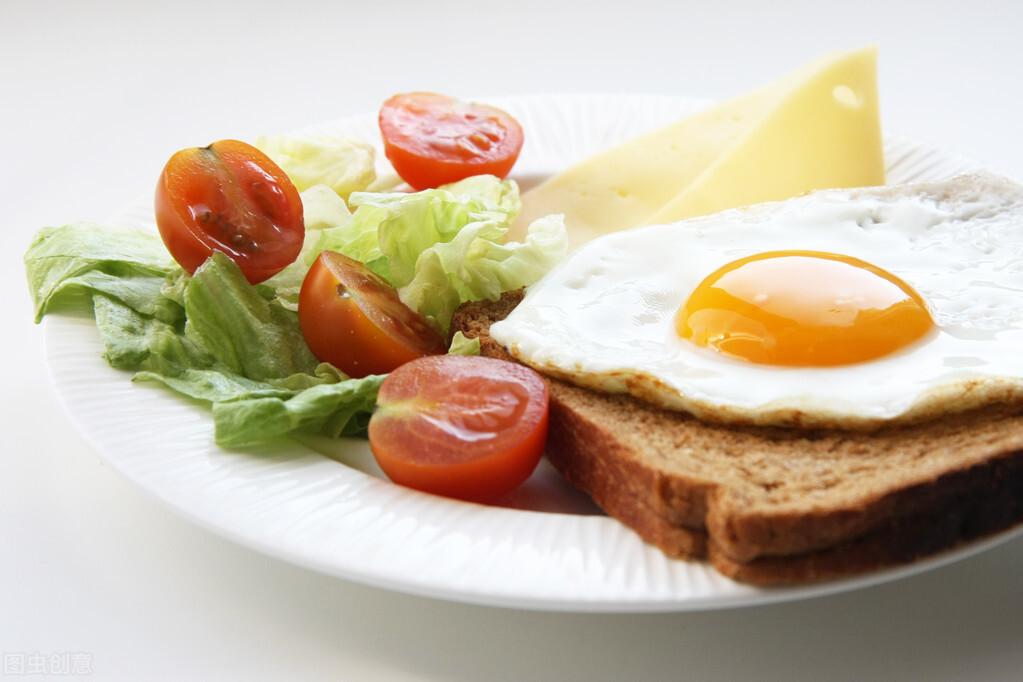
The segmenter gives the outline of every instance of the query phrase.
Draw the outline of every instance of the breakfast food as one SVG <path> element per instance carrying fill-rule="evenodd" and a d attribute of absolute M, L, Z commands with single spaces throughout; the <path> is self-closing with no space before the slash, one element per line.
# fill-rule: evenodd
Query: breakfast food
<path fill-rule="evenodd" d="M 983 287 L 989 297 L 944 309 L 950 283 L 997 282 L 1015 263 L 996 259 L 1005 238 L 998 219 L 1018 222 L 1017 188 L 991 175 L 930 187 L 836 190 L 666 227 L 646 226 L 594 240 L 547 281 L 565 276 L 565 286 L 534 286 L 526 302 L 507 294 L 497 302 L 463 306 L 452 329 L 482 340 L 483 354 L 511 360 L 527 343 L 506 335 L 515 317 L 533 312 L 543 289 L 553 290 L 558 329 L 537 327 L 534 348 L 552 360 L 535 361 L 550 378 L 552 463 L 607 510 L 672 556 L 708 556 L 726 574 L 762 583 L 814 580 L 901 562 L 1001 528 L 1019 520 L 1018 374 L 1012 356 L 987 364 L 993 336 L 1004 341 L 1014 285 Z M 413 193 L 310 187 L 300 198 L 307 209 L 325 194 L 330 211 L 307 211 L 304 253 L 255 290 L 219 250 L 187 278 L 139 235 L 112 240 L 110 230 L 72 229 L 42 235 L 31 256 L 39 314 L 65 282 L 52 253 L 76 263 L 71 288 L 89 289 L 111 363 L 211 403 L 217 442 L 227 447 L 287 433 L 360 434 L 388 397 L 377 374 L 359 380 L 338 372 L 303 343 L 299 283 L 335 295 L 331 282 L 308 279 L 318 251 L 337 248 L 387 277 L 400 299 L 446 332 L 451 313 L 464 299 L 491 297 L 534 280 L 564 253 L 564 226 L 549 216 L 533 222 L 526 239 L 505 238 L 506 222 L 519 211 L 515 182 L 479 175 L 444 188 Z M 774 85 L 580 164 L 586 175 L 610 182 L 619 167 L 633 186 L 610 185 L 590 198 L 605 199 L 645 225 L 682 206 L 686 215 L 759 200 L 778 177 L 796 178 L 783 195 L 818 186 L 879 185 L 884 181 L 871 49 L 826 57 Z M 831 323 L 799 323 L 795 343 L 768 343 L 764 333 L 749 343 L 751 326 L 773 327 L 778 311 L 720 282 L 742 272 L 783 285 L 770 295 L 808 290 L 843 299 L 784 273 L 796 260 L 815 272 L 845 269 L 866 289 L 881 281 L 887 302 L 852 334 L 824 335 Z M 628 334 L 642 330 L 640 350 L 704 344 L 686 355 L 707 362 L 694 370 L 672 357 L 656 372 Z M 686 160 L 689 176 L 668 171 L 649 145 L 704 150 Z M 131 264 L 145 287 L 114 287 L 106 271 Z M 911 377 L 918 367 L 939 368 L 943 383 L 927 387 Z M 840 145 L 823 145 L 805 130 L 808 120 L 836 126 L 822 134 Z M 550 211 L 570 213 L 584 203 L 557 191 Z M 647 186 L 663 193 L 649 211 L 630 203 Z M 701 248 L 666 248 L 682 232 L 700 233 Z M 694 280 L 656 280 L 676 272 L 651 267 L 661 257 Z M 708 229 L 736 214 L 745 216 L 744 231 Z M 618 254 L 631 256 L 633 273 L 609 268 Z M 603 249 L 602 261 L 579 272 L 568 269 Z M 939 254 L 907 270 L 909 257 L 925 251 Z M 173 341 L 141 350 L 134 336 Z M 855 317 L 869 307 L 855 301 L 838 312 Z M 753 305 L 732 309 L 720 303 L 732 297 Z M 588 299 L 557 300 L 564 294 L 594 294 Z M 831 311 L 824 298 L 804 307 Z M 680 253 L 700 268 L 679 268 Z M 578 313 L 595 317 L 573 330 Z M 805 340 L 827 339 L 810 353 Z M 338 326 L 316 310 L 325 329 Z M 707 296 L 679 296 L 688 287 Z M 912 238 L 927 249 L 905 249 Z M 745 325 L 737 343 L 735 320 Z"/>
<path fill-rule="evenodd" d="M 602 234 L 641 225 L 666 223 L 744 205 L 784 199 L 814 189 L 876 185 L 885 183 L 885 165 L 877 89 L 877 48 L 867 47 L 854 50 L 825 54 L 776 81 L 598 153 L 558 173 L 523 194 L 523 209 L 507 239 L 519 239 L 533 219 L 552 213 L 564 213 L 571 243 L 574 247 Z"/>
<path fill-rule="evenodd" d="M 949 181 L 845 190 L 823 190 L 786 201 L 768 203 L 661 226 L 649 226 L 607 235 L 576 250 L 531 289 L 524 302 L 490 334 L 521 361 L 550 375 L 608 392 L 626 391 L 642 399 L 716 421 L 834 427 L 873 426 L 882 421 L 919 419 L 1015 397 L 1023 386 L 1023 302 L 1019 297 L 1018 254 L 1003 246 L 1015 240 L 1023 219 L 1023 186 L 987 172 L 960 176 Z M 732 283 L 702 281 L 723 267 L 745 266 L 728 274 Z M 695 326 L 704 343 L 682 337 Z"/>
<path fill-rule="evenodd" d="M 303 280 L 299 295 L 298 316 L 304 340 L 318 360 L 332 364 L 350 377 L 361 378 L 374 374 L 385 374 L 410 361 L 420 357 L 446 353 L 448 346 L 443 336 L 420 315 L 401 302 L 396 290 L 385 280 L 362 263 L 335 251 L 325 250 L 319 254 Z"/>
<path fill-rule="evenodd" d="M 701 411 L 701 419 L 679 409 L 667 409 L 620 390 L 659 384 L 605 366 L 577 386 L 582 367 L 567 372 L 540 366 L 548 376 L 551 406 L 548 458 L 568 480 L 585 491 L 610 514 L 673 557 L 707 557 L 725 575 L 760 584 L 804 582 L 852 574 L 911 561 L 1023 521 L 1023 408 L 1016 388 L 977 403 L 977 395 L 992 397 L 979 381 L 962 384 L 954 402 L 949 392 L 908 424 L 895 419 L 867 429 L 857 416 L 858 401 L 835 402 L 824 410 L 829 418 L 807 429 L 797 409 L 773 410 L 769 399 L 745 410 L 744 424 L 724 423 L 731 415 L 721 405 Z M 1003 268 L 992 260 L 1009 229 L 1019 230 L 1023 194 L 1017 184 L 984 174 L 925 185 L 863 189 L 857 197 L 915 197 L 916 208 L 941 210 L 943 202 L 963 208 L 955 229 L 962 238 L 988 243 L 980 267 Z M 508 318 L 533 306 L 533 289 L 497 301 L 464 305 L 453 319 L 453 328 L 480 340 L 483 355 L 517 359 L 493 334 Z M 999 358 L 1007 331 L 988 328 L 982 318 L 963 326 L 938 305 L 934 311 L 936 329 L 904 352 L 906 359 L 944 334 L 989 339 L 987 361 Z M 943 242 L 941 238 L 922 238 L 900 250 L 924 257 L 929 248 L 954 252 L 960 246 Z M 957 365 L 986 359 L 979 348 L 946 357 L 942 370 L 955 374 Z M 611 306 L 621 325 L 642 326 L 650 311 Z M 754 368 L 772 376 L 777 395 L 784 395 L 792 367 Z M 995 387 L 1017 386 L 1023 374 L 1017 369 L 992 370 Z M 862 220 L 856 229 L 883 232 L 882 239 L 900 239 L 898 228 Z M 601 246 L 597 242 L 577 251 L 549 276 L 554 282 L 571 269 L 572 261 Z M 742 370 L 743 362 L 698 349 L 710 358 L 697 374 L 708 374 L 711 360 Z M 779 206 L 726 213 L 735 221 L 747 214 L 752 225 Z M 961 273 L 964 290 L 996 291 L 989 283 Z M 916 284 L 910 272 L 905 281 L 924 290 L 928 303 L 950 292 Z M 636 362 L 644 349 L 604 338 Z M 659 228 L 648 227 L 602 239 L 636 238 Z M 830 368 L 795 368 L 817 373 L 817 383 L 828 384 Z M 575 301 L 554 313 L 560 327 L 568 310 L 586 306 Z M 996 292 L 990 315 L 1007 318 Z M 868 378 L 873 359 L 850 366 Z M 581 341 L 554 337 L 551 342 L 562 350 Z M 637 284 L 623 279 L 608 301 Z M 672 315 L 680 302 L 654 299 Z M 585 288 L 586 280 L 579 276 L 561 289 Z M 743 377 L 737 395 L 758 391 Z M 988 308 L 982 296 L 976 308 L 960 299 L 961 310 Z M 860 201 L 843 202 L 855 217 Z M 695 234 L 704 219 L 686 223 Z M 616 392 L 606 391 L 611 377 L 619 386 Z M 803 400 L 800 407 L 813 408 L 814 400 Z M 972 265 L 968 254 L 956 266 Z M 770 425 L 776 416 L 787 425 Z M 535 289 L 543 297 L 544 279 Z M 914 215 L 903 206 L 895 213 Z M 918 382 L 931 378 L 926 369 Z M 716 266 L 702 263 L 704 273 Z M 834 225 L 817 225 L 824 232 Z"/>
<path fill-rule="evenodd" d="M 913 561 L 1018 523 L 1023 517 L 1023 408 L 998 405 L 963 413 L 935 422 L 870 431 L 814 430 L 757 426 L 730 426 L 703 422 L 685 413 L 657 408 L 626 395 L 601 393 L 549 377 L 550 423 L 547 458 L 568 481 L 588 494 L 609 514 L 672 557 L 691 559 L 707 557 L 724 575 L 761 585 L 799 583 L 835 578 Z M 481 341 L 484 356 L 512 358 L 487 335 L 488 326 L 513 308 L 518 298 L 510 293 L 499 301 L 465 304 L 455 316 L 454 327 Z"/>
<path fill-rule="evenodd" d="M 453 498 L 488 503 L 520 486 L 532 473 L 543 455 L 548 429 L 548 388 L 539 374 L 520 364 L 475 355 L 435 355 L 408 362 L 390 373 L 382 383 L 367 434 L 374 457 L 389 479 L 401 485 Z"/>
<path fill-rule="evenodd" d="M 297 189 L 285 172 L 271 159 L 258 149 L 244 142 L 229 139 L 215 142 L 207 146 L 184 149 L 174 154 L 164 167 L 155 190 L 154 211 L 158 230 L 168 250 L 177 262 L 191 274 L 216 251 L 225 254 L 240 267 L 248 280 L 254 284 L 272 277 L 296 259 L 301 251 L 305 229 L 302 200 Z"/>
<path fill-rule="evenodd" d="M 382 104 L 378 117 L 384 152 L 397 174 L 412 187 L 418 190 L 434 188 L 476 175 L 488 174 L 503 178 L 507 176 L 519 156 L 524 140 L 523 130 L 517 121 L 505 111 L 489 105 L 462 101 L 445 95 L 427 92 L 413 92 L 394 95 Z"/>

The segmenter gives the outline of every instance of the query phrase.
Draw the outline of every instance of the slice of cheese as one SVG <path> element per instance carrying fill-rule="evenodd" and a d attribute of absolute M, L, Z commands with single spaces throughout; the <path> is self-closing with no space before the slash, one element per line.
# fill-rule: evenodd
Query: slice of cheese
<path fill-rule="evenodd" d="M 884 185 L 885 171 L 877 89 L 877 47 L 826 54 L 768 85 L 612 147 L 569 168 L 522 195 L 522 209 L 507 239 L 521 240 L 527 225 L 538 217 L 563 212 L 572 248 L 605 233 L 647 224 L 666 223 L 744 205 L 788 198 L 814 189 Z"/>

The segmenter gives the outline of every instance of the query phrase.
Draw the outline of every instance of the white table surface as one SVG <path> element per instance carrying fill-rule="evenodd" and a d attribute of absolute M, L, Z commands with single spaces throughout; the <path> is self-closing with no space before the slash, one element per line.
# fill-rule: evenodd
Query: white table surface
<path fill-rule="evenodd" d="M 1023 669 L 1023 541 L 1016 540 L 973 558 L 905 580 L 829 597 L 752 608 L 672 614 L 573 614 L 486 607 L 389 592 L 318 574 L 236 545 L 179 517 L 103 464 L 63 415 L 47 380 L 39 327 L 33 325 L 21 258 L 37 228 L 82 219 L 102 220 L 153 188 L 159 169 L 173 151 L 227 137 L 245 138 L 375 109 L 392 93 L 425 88 L 462 96 L 570 92 L 657 93 L 721 99 L 759 85 L 827 50 L 879 43 L 884 126 L 976 157 L 1014 177 L 1023 178 L 1023 5 L 1013 0 L 902 2 L 896 0 L 668 3 L 664 0 L 471 2 L 466 0 L 329 2 L 172 2 L 5 0 L 0 7 L 0 255 L 8 317 L 0 342 L 4 359 L 0 447 L 0 679 L 22 679 L 14 664 L 73 655 L 96 680 L 334 680 L 905 679 L 1011 679 Z"/>

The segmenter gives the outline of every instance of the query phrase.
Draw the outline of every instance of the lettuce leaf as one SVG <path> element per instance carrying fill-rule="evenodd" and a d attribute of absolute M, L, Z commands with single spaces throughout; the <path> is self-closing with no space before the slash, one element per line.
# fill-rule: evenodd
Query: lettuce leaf
<path fill-rule="evenodd" d="M 423 251 L 416 260 L 411 279 L 397 289 L 400 297 L 406 305 L 438 323 L 442 329 L 447 330 L 453 313 L 463 302 L 482 299 L 497 300 L 503 292 L 517 289 L 534 283 L 565 255 L 567 240 L 561 215 L 540 218 L 529 226 L 525 242 L 504 244 L 500 241 L 508 228 L 489 221 L 474 222 L 466 226 L 449 242 L 441 242 Z"/>
<path fill-rule="evenodd" d="M 99 291 L 140 311 L 168 322 L 176 321 L 179 311 L 166 305 L 158 295 L 165 276 L 178 267 L 167 251 L 159 237 L 126 227 L 101 225 L 88 222 L 79 222 L 67 226 L 45 228 L 36 234 L 25 257 L 27 278 L 34 305 L 36 323 L 54 307 L 65 305 L 73 306 L 89 300 L 93 291 Z"/>
<path fill-rule="evenodd" d="M 58 308 L 91 309 L 104 342 L 106 359 L 112 366 L 135 371 L 136 381 L 157 381 L 182 394 L 211 404 L 216 441 L 223 446 L 235 446 L 294 432 L 314 433 L 334 436 L 363 434 L 383 376 L 352 379 L 327 363 L 319 363 L 309 350 L 299 330 L 297 314 L 277 302 L 274 287 L 250 286 L 235 263 L 222 254 L 215 254 L 190 276 L 172 261 L 157 236 L 128 228 L 81 223 L 41 231 L 26 254 L 25 265 L 38 319 Z"/>
<path fill-rule="evenodd" d="M 366 190 L 376 181 L 375 162 L 375 150 L 372 145 L 345 138 L 308 134 L 263 134 L 256 137 L 254 144 L 282 168 L 300 192 L 316 185 L 325 185 L 345 199 L 354 191 Z"/>
<path fill-rule="evenodd" d="M 297 311 L 299 294 L 301 286 L 308 271 L 320 253 L 332 243 L 331 234 L 338 232 L 353 216 L 345 201 L 326 185 L 315 185 L 300 193 L 303 205 L 305 228 L 305 238 L 299 256 L 279 273 L 263 283 L 263 287 L 272 287 L 279 302 L 290 310 Z"/>
<path fill-rule="evenodd" d="M 105 357 L 112 366 L 135 371 L 134 380 L 160 382 L 171 389 L 211 405 L 217 443 L 228 447 L 297 432 L 332 436 L 364 434 L 383 376 L 352 379 L 331 365 L 318 362 L 305 343 L 298 324 L 297 301 L 303 279 L 321 250 L 336 250 L 363 261 L 394 284 L 404 302 L 446 332 L 453 311 L 462 301 L 499 297 L 502 292 L 531 284 L 567 252 L 567 240 L 560 215 L 535 221 L 523 243 L 502 241 L 521 205 L 516 183 L 481 175 L 442 188 L 413 193 L 353 192 L 348 203 L 333 189 L 318 183 L 302 192 L 307 232 L 301 255 L 278 275 L 256 286 L 249 284 L 233 261 L 217 252 L 190 276 L 174 262 L 157 235 L 125 227 L 82 222 L 40 231 L 25 256 L 26 274 L 34 302 L 36 321 L 59 309 L 91 310 L 105 344 Z M 452 352 L 478 353 L 478 346 L 458 338 Z"/>
<path fill-rule="evenodd" d="M 532 284 L 567 252 L 567 239 L 562 216 L 553 215 L 531 224 L 525 242 L 501 243 L 521 205 L 517 183 L 482 174 L 439 188 L 412 193 L 353 193 L 348 203 L 356 208 L 351 220 L 331 236 L 325 246 L 362 261 L 396 287 L 403 303 L 427 317 L 440 331 L 447 333 L 452 313 L 462 302 L 487 298 L 495 300 L 505 291 Z"/>

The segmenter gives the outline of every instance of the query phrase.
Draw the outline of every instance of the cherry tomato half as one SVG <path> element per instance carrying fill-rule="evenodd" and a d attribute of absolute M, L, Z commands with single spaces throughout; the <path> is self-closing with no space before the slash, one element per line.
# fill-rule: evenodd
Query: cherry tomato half
<path fill-rule="evenodd" d="M 350 376 L 358 378 L 373 374 L 384 374 L 409 361 L 427 355 L 445 353 L 447 348 L 444 338 L 428 324 L 424 318 L 401 302 L 395 289 L 385 280 L 358 261 L 336 252 L 323 251 L 312 266 L 304 279 L 300 292 L 298 313 L 301 329 L 307 344 L 318 360 L 330 363 Z"/>
<path fill-rule="evenodd" d="M 303 205 L 297 189 L 282 169 L 255 147 L 236 140 L 222 140 L 205 147 L 190 148 L 174 153 L 161 173 L 155 196 L 155 215 L 159 233 L 172 256 L 186 271 L 193 272 L 215 251 L 221 251 L 237 263 L 248 280 L 256 284 L 274 275 L 296 259 L 301 249 L 304 237 Z"/>
<path fill-rule="evenodd" d="M 512 116 L 497 108 L 481 104 L 463 102 L 450 97 L 433 93 L 416 92 L 392 96 L 382 105 L 378 118 L 385 154 L 400 177 L 417 190 L 432 188 L 474 175 L 487 174 L 505 178 L 517 159 L 523 144 L 523 129 Z"/>
<path fill-rule="evenodd" d="M 458 499 L 482 502 L 491 501 L 517 487 L 532 474 L 542 455 L 547 438 L 549 397 L 546 383 L 535 371 L 519 364 L 477 356 L 442 355 L 424 358 L 400 366 L 381 383 L 376 409 L 369 422 L 369 440 L 373 454 L 384 473 L 397 484 Z"/>

